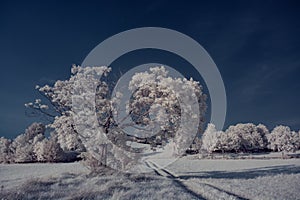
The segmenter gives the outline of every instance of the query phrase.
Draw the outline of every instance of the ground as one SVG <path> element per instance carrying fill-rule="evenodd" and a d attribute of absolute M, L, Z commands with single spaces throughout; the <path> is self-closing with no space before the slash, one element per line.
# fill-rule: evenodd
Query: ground
<path fill-rule="evenodd" d="M 198 159 L 197 156 L 188 156 L 179 159 L 171 164 L 165 165 L 169 161 L 161 159 L 151 160 L 148 164 L 155 172 L 144 174 L 127 174 L 121 173 L 98 176 L 90 175 L 88 170 L 79 163 L 47 164 L 24 164 L 0 165 L 0 174 L 1 190 L 0 199 L 265 199 L 300 199 L 298 193 L 300 190 L 300 159 L 282 159 L 278 158 L 268 159 L 264 158 L 228 159 Z"/>

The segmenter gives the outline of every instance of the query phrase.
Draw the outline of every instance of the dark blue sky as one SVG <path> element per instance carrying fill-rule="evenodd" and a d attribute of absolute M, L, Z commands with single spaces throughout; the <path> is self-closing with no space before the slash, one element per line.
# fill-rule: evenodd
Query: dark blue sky
<path fill-rule="evenodd" d="M 54 80 L 67 78 L 70 74 L 70 68 L 72 64 L 80 64 L 88 53 L 103 40 L 119 32 L 138 27 L 155 26 L 173 29 L 188 35 L 200 43 L 209 53 L 217 65 L 223 78 L 226 89 L 228 101 L 226 125 L 244 122 L 265 123 L 270 129 L 279 124 L 289 125 L 294 130 L 300 129 L 300 30 L 300 3 L 295 1 L 175 1 L 154 0 L 150 1 L 105 1 L 101 2 L 87 1 L 40 1 L 0 1 L 0 54 L 1 62 L 0 85 L 1 96 L 0 101 L 0 136 L 13 137 L 23 132 L 30 123 L 39 119 L 27 117 L 25 113 L 24 103 L 32 101 L 37 95 L 33 87 L 37 84 L 51 84 Z"/>

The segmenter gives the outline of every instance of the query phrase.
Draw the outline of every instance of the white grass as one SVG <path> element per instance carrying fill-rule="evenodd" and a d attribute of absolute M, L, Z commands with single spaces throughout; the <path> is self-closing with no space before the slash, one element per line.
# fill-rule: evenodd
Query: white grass
<path fill-rule="evenodd" d="M 215 159 L 197 160 L 193 155 L 179 159 L 167 167 L 167 169 L 177 175 L 179 179 L 172 179 L 164 177 L 160 177 L 153 174 L 127 174 L 117 173 L 112 175 L 98 176 L 94 176 L 88 175 L 88 171 L 79 163 L 53 164 L 26 164 L 0 165 L 0 183 L 1 188 L 0 199 L 113 199 L 195 199 L 203 197 L 206 199 L 236 199 L 240 198 L 253 199 L 299 199 L 298 194 L 300 190 L 300 159 L 270 159 L 266 160 L 258 159 L 236 160 Z M 153 161 L 160 166 L 164 166 L 169 160 L 158 159 Z"/>
<path fill-rule="evenodd" d="M 195 184 L 203 183 L 207 183 L 222 189 L 223 190 L 228 192 L 233 193 L 238 196 L 248 199 L 258 199 L 263 200 L 274 199 L 285 200 L 289 199 L 294 200 L 299 199 L 300 183 L 300 174 L 280 174 L 276 175 L 264 176 L 260 176 L 253 178 L 246 179 L 240 178 L 223 178 L 219 179 L 211 178 L 205 179 L 193 178 L 189 180 Z"/>
<path fill-rule="evenodd" d="M 171 164 L 166 167 L 172 171 L 179 174 L 192 174 L 193 172 L 198 173 L 202 173 L 220 171 L 233 171 L 257 169 L 262 170 L 268 170 L 268 168 L 282 166 L 294 165 L 295 166 L 300 167 L 300 159 L 269 159 L 265 160 L 259 159 L 243 159 L 239 160 L 221 159 L 192 159 L 189 157 L 184 157 L 177 160 Z M 163 163 L 165 160 L 156 160 L 157 163 Z"/>
<path fill-rule="evenodd" d="M 190 157 L 185 157 L 169 165 L 167 169 L 173 172 L 188 185 L 202 191 L 202 196 L 208 199 L 229 199 L 215 195 L 214 186 L 218 189 L 220 193 L 224 192 L 240 198 L 253 199 L 292 199 L 290 200 L 300 199 L 299 195 L 300 187 L 300 159 L 273 159 L 263 160 L 259 159 L 239 160 L 195 160 Z M 202 189 L 204 187 L 208 187 L 213 185 L 213 188 L 208 192 Z M 202 188 L 198 189 L 200 185 Z"/>
<path fill-rule="evenodd" d="M 63 175 L 56 176 L 31 179 L 27 180 L 24 184 L 14 187 L 16 188 L 5 189 L 1 191 L 0 198 L 13 199 L 198 199 L 187 192 L 171 180 L 153 175 L 135 174 L 128 175 L 124 174 L 118 174 L 102 176 L 94 176 L 70 174 L 61 174 Z"/>
<path fill-rule="evenodd" d="M 89 171 L 79 163 L 61 163 L 57 164 L 53 163 L 30 163 L 28 164 L 0 164 L 0 178 L 1 186 L 6 188 L 15 187 L 31 179 L 38 178 L 49 177 L 53 177 L 61 175 L 65 173 L 80 174 L 85 174 Z"/>

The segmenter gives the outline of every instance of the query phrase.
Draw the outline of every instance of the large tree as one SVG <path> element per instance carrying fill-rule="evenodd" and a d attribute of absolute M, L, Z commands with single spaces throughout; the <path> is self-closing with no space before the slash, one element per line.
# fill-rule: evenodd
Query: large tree
<path fill-rule="evenodd" d="M 175 144 L 176 153 L 182 154 L 192 142 L 196 135 L 202 132 L 202 128 L 206 106 L 206 95 L 203 94 L 201 85 L 192 79 L 188 80 L 184 78 L 173 78 L 168 76 L 168 71 L 163 67 L 155 67 L 145 72 L 135 74 L 127 86 L 131 94 L 125 108 L 121 108 L 119 102 L 124 94 L 120 90 L 112 96 L 112 90 L 106 78 L 111 70 L 109 67 L 85 67 L 73 66 L 71 79 L 63 81 L 58 81 L 52 86 L 46 85 L 42 87 L 36 86 L 37 90 L 48 100 L 48 103 L 44 103 L 39 99 L 32 103 L 25 104 L 26 106 L 47 116 L 53 118 L 53 122 L 47 125 L 55 130 L 58 140 L 62 147 L 68 150 L 74 150 L 83 149 L 82 142 L 89 153 L 97 160 L 104 160 L 99 163 L 106 164 L 110 162 L 117 166 L 124 167 L 124 163 L 129 163 L 136 160 L 136 153 L 141 152 L 144 148 L 135 147 L 132 143 L 141 143 L 149 146 L 154 150 L 162 147 L 171 142 Z M 125 115 L 120 116 L 121 110 L 126 110 Z M 150 137 L 145 137 L 145 134 Z"/>

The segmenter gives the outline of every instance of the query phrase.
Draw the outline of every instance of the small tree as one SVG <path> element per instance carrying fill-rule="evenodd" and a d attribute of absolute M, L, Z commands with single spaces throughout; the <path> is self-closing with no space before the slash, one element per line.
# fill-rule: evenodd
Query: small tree
<path fill-rule="evenodd" d="M 220 138 L 221 132 L 217 131 L 214 124 L 209 123 L 202 137 L 202 149 L 207 151 L 207 152 L 211 153 L 219 149 Z"/>

